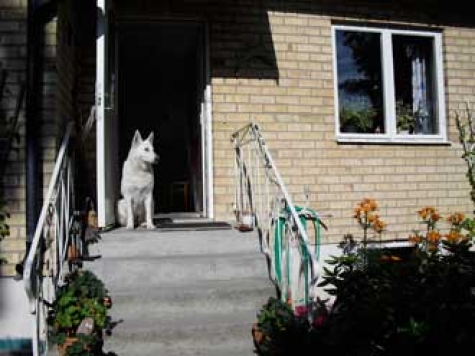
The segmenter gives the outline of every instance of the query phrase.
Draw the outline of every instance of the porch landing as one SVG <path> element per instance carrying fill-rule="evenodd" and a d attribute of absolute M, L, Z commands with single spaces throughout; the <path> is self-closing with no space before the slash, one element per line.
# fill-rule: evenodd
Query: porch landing
<path fill-rule="evenodd" d="M 236 229 L 183 231 L 179 230 L 148 230 L 140 228 L 132 231 L 120 228 L 102 233 L 100 242 L 91 246 L 90 254 L 103 256 L 92 262 L 87 262 L 85 267 L 97 273 L 104 281 L 112 296 L 113 304 L 111 311 L 113 322 L 117 323 L 110 336 L 106 336 L 104 350 L 120 356 L 195 355 L 218 356 L 248 356 L 254 355 L 251 327 L 256 318 L 256 314 L 269 296 L 275 295 L 275 290 L 268 277 L 265 256 L 260 252 L 257 234 L 253 232 L 240 232 Z"/>

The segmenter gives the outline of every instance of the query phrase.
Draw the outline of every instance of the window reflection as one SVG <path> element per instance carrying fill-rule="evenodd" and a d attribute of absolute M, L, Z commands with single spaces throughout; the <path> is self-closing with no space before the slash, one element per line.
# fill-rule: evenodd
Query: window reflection
<path fill-rule="evenodd" d="M 383 104 L 381 58 L 381 48 L 380 33 L 375 33 L 339 30 L 336 33 L 337 55 L 337 66 L 339 109 L 340 128 L 341 132 L 372 133 L 376 134 L 385 132 L 385 126 Z"/>
<path fill-rule="evenodd" d="M 434 73 L 432 53 L 433 53 L 433 40 L 430 38 L 414 36 L 400 35 L 392 35 L 393 47 L 393 55 L 396 105 L 396 124 L 398 133 L 421 134 L 436 134 L 438 126 L 434 108 L 434 81 L 433 77 Z"/>

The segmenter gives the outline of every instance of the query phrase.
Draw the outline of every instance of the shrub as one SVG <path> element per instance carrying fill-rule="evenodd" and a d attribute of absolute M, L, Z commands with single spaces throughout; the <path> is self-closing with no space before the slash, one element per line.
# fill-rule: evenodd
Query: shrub
<path fill-rule="evenodd" d="M 310 349 L 338 356 L 399 355 L 412 355 L 424 353 L 457 355 L 475 347 L 475 261 L 475 253 L 471 251 L 474 221 L 459 213 L 452 214 L 445 219 L 449 226 L 444 234 L 439 228 L 442 218 L 434 207 L 426 207 L 417 212 L 424 229 L 412 233 L 409 238 L 413 245 L 401 253 L 395 254 L 393 249 L 372 247 L 368 242 L 368 231 L 373 228 L 379 235 L 386 226 L 375 213 L 378 204 L 367 198 L 355 208 L 355 217 L 363 229 L 363 238 L 359 242 L 353 235 L 346 235 L 340 246 L 343 250 L 343 255 L 331 257 L 319 286 L 334 296 L 334 302 L 326 308 L 317 309 L 316 317 L 324 315 L 323 321 L 298 330 L 305 335 L 292 335 L 292 339 L 285 334 L 278 334 L 276 324 L 283 330 L 294 330 L 295 318 L 287 316 L 278 324 L 274 322 L 268 332 L 274 345 L 279 345 L 275 337 L 286 337 L 285 349 L 297 349 L 303 344 Z M 289 350 L 285 353 L 260 353 L 260 355 L 292 355 Z"/>
<path fill-rule="evenodd" d="M 103 283 L 94 273 L 88 270 L 79 270 L 72 273 L 67 280 L 66 284 L 59 289 L 48 319 L 48 323 L 51 327 L 52 340 L 59 346 L 65 345 L 68 338 L 73 338 L 74 342 L 67 348 L 66 355 L 92 355 L 99 354 L 102 344 L 103 332 L 108 330 L 110 326 L 110 318 L 107 311 L 110 307 L 108 292 Z M 86 322 L 89 326 L 86 331 L 77 332 Z"/>
<path fill-rule="evenodd" d="M 289 355 L 297 352 L 302 352 L 308 349 L 310 340 L 308 336 L 310 330 L 310 326 L 307 319 L 296 315 L 288 304 L 274 297 L 270 297 L 257 316 L 257 325 L 258 329 L 263 335 L 262 339 L 256 345 L 258 355 Z"/>
<path fill-rule="evenodd" d="M 415 245 L 413 252 L 405 258 L 388 254 L 388 250 L 362 248 L 356 253 L 335 257 L 329 262 L 336 267 L 331 271 L 327 270 L 321 287 L 331 287 L 328 291 L 336 296 L 327 326 L 328 338 L 336 349 L 336 353 L 342 355 L 379 355 L 414 354 L 424 352 L 439 354 L 443 352 L 460 353 L 464 350 L 475 346 L 475 325 L 473 321 L 475 317 L 475 254 L 470 250 L 473 222 L 459 213 L 450 215 L 446 220 L 451 224 L 447 234 L 443 234 L 436 228 L 440 217 L 435 208 L 427 207 L 419 211 L 419 215 L 426 228 L 424 232 L 415 231 L 409 238 Z"/>

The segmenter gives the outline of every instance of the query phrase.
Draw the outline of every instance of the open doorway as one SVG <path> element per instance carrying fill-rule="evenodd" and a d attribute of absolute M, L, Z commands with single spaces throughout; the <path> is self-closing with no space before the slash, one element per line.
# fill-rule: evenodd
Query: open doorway
<path fill-rule="evenodd" d="M 204 207 L 203 196 L 203 148 L 202 111 L 206 86 L 204 38 L 204 25 L 196 22 L 122 22 L 118 24 L 117 38 L 118 44 L 118 69 L 117 73 L 119 162 L 121 167 L 126 158 L 134 132 L 137 128 L 145 139 L 153 131 L 155 135 L 154 147 L 160 158 L 159 162 L 155 167 L 155 213 L 184 212 L 191 212 L 203 214 Z"/>

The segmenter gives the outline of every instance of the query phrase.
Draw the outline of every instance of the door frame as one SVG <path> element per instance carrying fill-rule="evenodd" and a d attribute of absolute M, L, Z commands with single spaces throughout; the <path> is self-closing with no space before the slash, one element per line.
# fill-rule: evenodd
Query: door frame
<path fill-rule="evenodd" d="M 200 116 L 202 131 L 201 133 L 203 142 L 201 146 L 202 152 L 203 198 L 203 217 L 214 218 L 214 192 L 213 169 L 214 159 L 213 161 L 212 112 L 212 88 L 210 62 L 209 29 L 208 24 L 204 22 L 204 43 L 203 47 L 204 65 L 204 82 L 205 88 L 203 97 L 202 108 Z"/>
<path fill-rule="evenodd" d="M 203 27 L 203 45 L 202 52 L 204 65 L 203 72 L 203 85 L 204 87 L 203 98 L 201 105 L 201 112 L 197 118 L 200 122 L 201 127 L 202 183 L 202 204 L 203 206 L 202 217 L 210 218 L 214 218 L 214 197 L 213 164 L 212 115 L 212 91 L 210 61 L 209 30 L 208 24 L 202 19 L 159 17 L 152 19 L 142 19 L 139 17 L 115 17 L 116 24 L 131 22 L 142 23 L 155 23 L 172 22 L 177 23 L 190 21 L 200 23 Z M 106 170 L 105 154 L 106 150 L 104 136 L 107 125 L 104 121 L 108 115 L 103 115 L 100 121 L 101 114 L 97 112 L 101 106 L 99 104 L 104 105 L 104 99 L 97 95 L 101 85 L 98 85 L 98 76 L 104 73 L 105 65 L 97 60 L 100 56 L 96 55 L 96 109 L 97 119 L 96 123 L 97 185 L 97 197 L 98 219 L 99 227 L 104 228 L 111 225 L 106 218 L 107 211 L 105 195 L 105 190 L 108 183 L 106 180 L 107 175 Z M 117 55 L 118 42 L 117 33 L 113 40 L 116 41 L 114 48 L 116 49 L 115 58 L 115 74 L 117 77 L 118 67 L 120 64 L 120 60 Z M 97 5 L 107 3 L 107 0 L 97 0 Z M 112 147 L 115 151 L 114 155 L 118 158 L 118 147 Z M 119 187 L 120 181 L 113 183 L 117 186 L 115 191 L 120 191 Z M 119 100 L 118 95 L 114 95 L 115 100 Z M 115 93 L 118 93 L 117 87 L 114 87 Z M 116 76 L 115 85 L 119 84 Z M 118 108 L 118 103 L 114 103 L 115 108 Z M 117 199 L 121 196 L 119 192 Z M 106 59 L 102 57 L 102 62 Z M 117 129 L 119 125 L 114 125 Z"/>
<path fill-rule="evenodd" d="M 115 84 L 110 82 L 110 52 L 110 40 L 115 41 L 115 38 L 109 38 L 110 34 L 110 22 L 113 11 L 113 4 L 111 0 L 96 0 L 96 5 L 98 12 L 97 24 L 96 55 L 95 109 L 96 121 L 96 164 L 97 206 L 98 226 L 102 229 L 113 227 L 116 222 L 116 207 L 118 196 L 118 187 L 119 181 L 116 179 L 118 175 L 117 152 L 117 136 L 111 135 L 115 132 L 109 132 L 114 120 L 116 120 Z M 114 73 L 112 78 L 115 78 L 117 69 L 116 62 L 116 53 L 113 54 L 114 66 Z M 114 52 L 115 52 L 117 47 L 113 46 Z"/>

